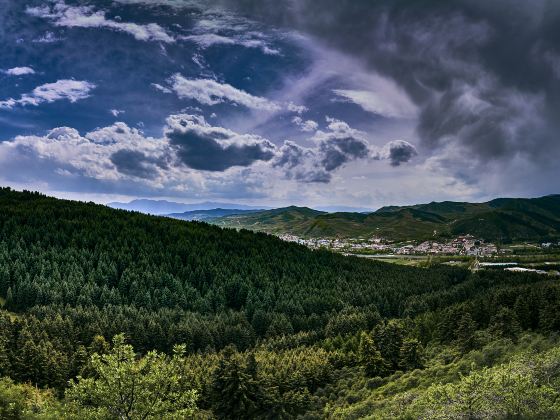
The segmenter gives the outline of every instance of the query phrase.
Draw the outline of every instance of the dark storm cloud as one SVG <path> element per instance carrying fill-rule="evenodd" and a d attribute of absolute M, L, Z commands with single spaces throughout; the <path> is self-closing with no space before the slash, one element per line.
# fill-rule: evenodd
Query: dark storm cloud
<path fill-rule="evenodd" d="M 240 135 L 220 127 L 211 127 L 201 116 L 184 115 L 171 117 L 168 121 L 169 128 L 166 132 L 166 136 L 181 162 L 187 166 L 194 169 L 212 171 L 223 171 L 234 166 L 249 166 L 257 161 L 268 161 L 274 157 L 275 147 L 271 142 L 258 136 Z"/>
<path fill-rule="evenodd" d="M 397 140 L 388 143 L 384 148 L 384 152 L 385 158 L 389 160 L 392 166 L 400 166 L 401 164 L 409 162 L 412 158 L 418 154 L 414 146 L 407 142 L 401 140 Z"/>
<path fill-rule="evenodd" d="M 357 159 L 368 157 L 368 148 L 367 143 L 358 139 L 351 137 L 346 137 L 344 138 L 331 138 L 325 141 L 320 144 L 320 153 L 323 155 L 322 164 L 326 171 L 332 171 L 340 167 L 349 161 Z"/>
<path fill-rule="evenodd" d="M 481 162 L 511 158 L 517 155 L 523 155 L 537 162 L 559 152 L 557 110 L 560 103 L 560 2 L 544 0 L 528 1 L 520 0 L 504 1 L 460 0 L 452 2 L 430 1 L 311 0 L 222 0 L 223 4 L 275 24 L 288 26 L 310 33 L 329 45 L 364 61 L 375 71 L 394 80 L 404 89 L 419 108 L 418 132 L 422 145 L 428 152 L 450 146 L 466 151 L 472 159 Z"/>
<path fill-rule="evenodd" d="M 140 178 L 151 179 L 155 178 L 157 176 L 157 172 L 154 166 L 154 164 L 161 167 L 163 162 L 159 162 L 158 160 L 144 154 L 142 151 L 123 149 L 112 154 L 110 157 L 111 162 L 115 165 L 118 171 L 123 174 Z"/>

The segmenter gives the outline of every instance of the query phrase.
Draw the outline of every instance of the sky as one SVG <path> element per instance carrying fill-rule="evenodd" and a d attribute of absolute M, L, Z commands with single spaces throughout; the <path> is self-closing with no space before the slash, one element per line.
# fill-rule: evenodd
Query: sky
<path fill-rule="evenodd" d="M 39 191 L 59 197 L 100 202 L 153 198 L 183 202 L 216 201 L 268 206 L 349 206 L 369 208 L 444 200 L 481 201 L 503 196 L 532 197 L 560 192 L 560 2 L 545 0 L 456 0 L 443 2 L 434 0 L 208 0 L 0 0 L 0 185 Z"/>

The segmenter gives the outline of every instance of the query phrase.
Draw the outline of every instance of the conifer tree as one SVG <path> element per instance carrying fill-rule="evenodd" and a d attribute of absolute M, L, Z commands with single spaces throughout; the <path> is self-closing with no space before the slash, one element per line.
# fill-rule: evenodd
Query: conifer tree
<path fill-rule="evenodd" d="M 358 351 L 359 362 L 363 365 L 366 375 L 371 377 L 380 376 L 385 376 L 388 372 L 389 366 L 386 360 L 382 356 L 372 337 L 367 332 L 362 332 L 360 336 L 360 341 Z"/>
<path fill-rule="evenodd" d="M 414 338 L 411 338 L 403 340 L 399 353 L 399 368 L 405 371 L 407 370 L 411 370 L 422 367 L 422 351 L 421 346 L 418 340 Z"/>
<path fill-rule="evenodd" d="M 247 418 L 248 415 L 256 410 L 256 404 L 252 399 L 253 395 L 251 395 L 252 388 L 251 383 L 252 379 L 242 361 L 241 357 L 232 346 L 228 346 L 222 353 L 220 361 L 213 375 L 212 388 L 212 405 L 213 411 L 219 418 L 226 419 L 238 419 Z"/>
<path fill-rule="evenodd" d="M 461 318 L 457 326 L 457 344 L 459 348 L 462 352 L 467 352 L 471 350 L 475 347 L 475 340 L 476 324 L 471 315 L 470 312 L 466 312 Z"/>

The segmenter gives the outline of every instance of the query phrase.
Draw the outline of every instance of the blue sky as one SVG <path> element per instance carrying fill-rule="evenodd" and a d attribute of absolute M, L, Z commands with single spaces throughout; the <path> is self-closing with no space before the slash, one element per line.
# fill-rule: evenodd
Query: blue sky
<path fill-rule="evenodd" d="M 233 4 L 183 0 L 45 1 L 1 1 L 0 9 L 0 182 L 18 188 L 34 189 L 58 196 L 103 202 L 141 197 L 165 198 L 188 202 L 214 200 L 276 206 L 292 204 L 315 206 L 342 205 L 368 207 L 447 199 L 476 200 L 505 195 L 531 196 L 555 192 L 558 153 L 557 128 L 547 119 L 558 88 L 560 57 L 538 36 L 532 49 L 549 73 L 529 74 L 536 81 L 530 86 L 505 81 L 509 74 L 483 55 L 486 48 L 503 46 L 497 33 L 504 30 L 487 9 L 476 15 L 462 7 L 441 11 L 405 26 L 387 9 L 372 8 L 351 17 L 363 33 L 337 27 L 347 15 L 313 22 L 320 13 L 306 8 L 307 1 L 298 3 L 300 18 L 276 21 Z M 429 80 L 453 80 L 447 87 L 430 86 L 424 79 L 430 70 Z M 437 13 L 450 24 L 448 31 L 441 27 Z M 414 38 L 416 58 L 410 56 L 410 38 Z M 293 12 L 286 1 L 277 5 Z M 361 41 L 372 48 L 355 48 Z M 539 31 L 545 24 L 537 21 Z"/>

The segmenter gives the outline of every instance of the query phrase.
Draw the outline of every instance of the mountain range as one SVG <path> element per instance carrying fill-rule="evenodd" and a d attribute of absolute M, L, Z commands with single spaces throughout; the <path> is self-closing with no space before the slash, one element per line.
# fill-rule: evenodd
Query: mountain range
<path fill-rule="evenodd" d="M 172 213 L 165 216 L 176 219 L 190 221 L 208 221 L 219 218 L 224 217 L 236 215 L 243 215 L 262 211 L 262 209 L 254 210 L 235 209 L 231 209 L 215 208 L 216 209 L 204 210 L 195 210 L 178 213 Z"/>
<path fill-rule="evenodd" d="M 427 239 L 437 237 L 447 237 L 465 234 L 471 234 L 487 240 L 499 241 L 540 240 L 560 238 L 560 195 L 551 195 L 543 197 L 530 199 L 514 198 L 501 198 L 482 203 L 454 202 L 449 201 L 407 206 L 392 206 L 384 207 L 372 213 L 328 213 L 304 207 L 290 207 L 243 214 L 228 215 L 207 221 L 223 227 L 243 228 L 277 234 L 287 233 L 305 237 L 368 237 L 375 236 L 395 240 Z"/>
<path fill-rule="evenodd" d="M 165 200 L 137 199 L 127 203 L 121 202 L 111 202 L 106 205 L 112 208 L 133 211 L 137 211 L 142 213 L 156 215 L 166 215 L 174 213 L 179 213 L 204 210 L 225 209 L 248 210 L 263 210 L 270 207 L 262 206 L 258 207 L 232 203 L 216 202 L 186 203 L 173 202 Z"/>

